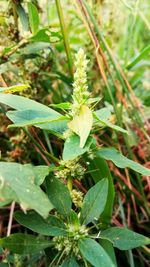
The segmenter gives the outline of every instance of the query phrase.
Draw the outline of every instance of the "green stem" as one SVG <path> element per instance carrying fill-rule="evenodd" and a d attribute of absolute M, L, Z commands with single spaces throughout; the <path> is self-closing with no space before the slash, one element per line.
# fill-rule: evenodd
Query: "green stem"
<path fill-rule="evenodd" d="M 39 148 L 42 153 L 50 158 L 53 162 L 58 163 L 59 163 L 59 159 L 58 159 L 54 156 L 43 149 L 40 145 L 31 134 L 27 129 L 23 128 L 24 131 L 29 137 L 35 145 Z"/>
<path fill-rule="evenodd" d="M 73 178 L 71 177 L 69 177 L 67 182 L 67 186 L 70 192 L 72 191 L 73 183 Z"/>
<path fill-rule="evenodd" d="M 71 52 L 69 44 L 69 43 L 68 39 L 69 40 L 67 32 L 66 27 L 64 20 L 64 18 L 60 2 L 60 0 L 55 0 L 56 5 L 59 18 L 61 29 L 63 35 L 63 39 L 65 48 L 68 61 L 68 65 L 70 73 L 70 74 L 73 80 L 73 74 L 72 61 Z"/>

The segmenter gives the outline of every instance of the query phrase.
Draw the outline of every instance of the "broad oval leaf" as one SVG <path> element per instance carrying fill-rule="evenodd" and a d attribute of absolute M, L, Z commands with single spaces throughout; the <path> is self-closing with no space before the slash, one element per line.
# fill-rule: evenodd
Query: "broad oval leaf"
<path fill-rule="evenodd" d="M 67 234 L 67 230 L 65 224 L 60 219 L 55 216 L 51 215 L 48 216 L 48 218 L 44 219 L 39 215 L 36 213 L 32 211 L 31 211 L 26 214 L 20 211 L 16 211 L 18 212 L 15 212 L 15 219 L 22 225 L 37 233 L 48 236 L 66 236 Z"/>
<path fill-rule="evenodd" d="M 98 152 L 97 152 L 100 156 L 101 157 L 107 160 L 111 160 L 117 167 L 122 168 L 129 168 L 133 170 L 142 174 L 143 175 L 150 176 L 150 169 L 144 167 L 136 162 L 133 161 L 127 158 L 120 153 L 116 149 L 112 148 L 100 148 Z"/>
<path fill-rule="evenodd" d="M 93 117 L 92 112 L 88 107 L 89 106 L 83 105 L 80 110 L 79 115 L 76 115 L 73 119 L 73 120 L 68 123 L 68 127 L 75 133 L 80 136 L 80 148 L 83 148 L 86 142 L 92 128 L 93 121 Z"/>
<path fill-rule="evenodd" d="M 36 167 L 29 165 L 31 164 L 23 165 L 22 165 L 18 163 L 12 163 L 0 162 L 0 180 L 1 184 L 0 189 L 0 197 L 5 201 L 10 200 L 8 201 L 13 201 L 13 200 L 18 202 L 24 210 L 31 209 L 33 209 L 38 212 L 41 216 L 46 217 L 47 217 L 49 212 L 53 207 L 45 193 L 42 191 L 38 184 L 41 178 L 43 182 L 44 176 L 48 174 L 48 169 L 46 170 L 44 165 L 44 170 L 39 170 L 39 169 L 35 171 Z M 38 175 L 38 180 L 36 180 L 36 179 Z"/>
<path fill-rule="evenodd" d="M 83 204 L 81 211 L 80 220 L 82 224 L 87 224 L 91 222 L 95 219 L 98 219 L 101 214 L 103 211 L 106 204 L 108 191 L 108 179 L 105 178 L 100 181 L 90 189 L 89 190 L 86 195 L 84 199 Z"/>
<path fill-rule="evenodd" d="M 46 178 L 46 184 L 47 194 L 51 202 L 60 214 L 64 215 L 65 217 L 69 215 L 71 211 L 71 207 L 72 203 L 70 194 L 68 189 L 66 185 L 65 185 L 59 180 L 53 176 L 50 176 Z"/>
<path fill-rule="evenodd" d="M 17 233 L 18 234 L 13 234 L 8 237 L 2 238 L 0 240 L 0 246 L 3 246 L 1 247 L 6 248 L 13 252 L 17 254 L 30 254 L 38 252 L 44 250 L 44 249 L 53 245 L 53 242 L 48 240 L 40 239 L 37 237 L 33 235 L 32 235 Z"/>
<path fill-rule="evenodd" d="M 84 258 L 92 264 L 92 266 L 97 267 L 116 267 L 113 262 L 112 262 L 110 258 L 103 248 L 94 240 L 89 238 L 84 238 L 79 240 L 79 248 L 81 253 Z"/>
<path fill-rule="evenodd" d="M 79 156 L 80 156 L 89 150 L 93 142 L 93 138 L 91 137 L 88 138 L 84 147 L 82 148 L 80 148 L 80 141 L 79 136 L 72 134 L 74 135 L 72 135 L 66 139 L 65 143 L 64 144 L 63 156 L 63 160 L 72 160 Z"/>
<path fill-rule="evenodd" d="M 150 244 L 150 239 L 142 235 L 132 231 L 126 228 L 116 227 L 112 227 L 108 229 L 101 232 L 101 237 L 102 239 L 106 239 L 112 242 L 113 246 L 116 247 L 121 250 L 127 250 L 135 248 L 141 246 L 145 245 Z"/>

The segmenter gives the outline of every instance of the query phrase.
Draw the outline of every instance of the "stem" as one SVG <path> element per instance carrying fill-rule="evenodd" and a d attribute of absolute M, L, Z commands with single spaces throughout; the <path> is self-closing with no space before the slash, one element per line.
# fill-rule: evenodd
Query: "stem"
<path fill-rule="evenodd" d="M 73 180 L 72 177 L 69 177 L 67 182 L 67 186 L 70 192 L 72 191 Z"/>
<path fill-rule="evenodd" d="M 10 213 L 9 218 L 8 227 L 7 232 L 7 236 L 9 236 L 11 232 L 12 223 L 14 210 L 15 208 L 15 201 L 13 201 L 11 205 Z"/>
<path fill-rule="evenodd" d="M 41 152 L 42 150 L 42 153 L 50 158 L 53 162 L 58 163 L 59 161 L 59 159 L 58 159 L 54 156 L 43 149 L 41 146 L 35 139 L 27 129 L 23 128 L 24 131 L 29 137 L 33 142 L 40 150 Z"/>
<path fill-rule="evenodd" d="M 73 178 L 71 177 L 69 177 L 67 182 L 67 186 L 70 192 L 72 191 L 73 183 Z"/>
<path fill-rule="evenodd" d="M 63 35 L 63 39 L 65 48 L 68 61 L 68 65 L 70 73 L 70 74 L 73 80 L 73 74 L 72 61 L 71 52 L 68 40 L 69 40 L 67 32 L 66 27 L 64 20 L 64 18 L 60 2 L 60 0 L 55 0 L 56 5 L 59 18 L 61 29 Z"/>

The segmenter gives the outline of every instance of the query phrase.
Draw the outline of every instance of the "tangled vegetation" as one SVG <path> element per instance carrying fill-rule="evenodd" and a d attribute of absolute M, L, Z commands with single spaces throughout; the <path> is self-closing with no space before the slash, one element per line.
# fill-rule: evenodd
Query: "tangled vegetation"
<path fill-rule="evenodd" d="M 0 149 L 1 153 L 0 170 L 0 267 L 76 267 L 80 266 L 111 267 L 140 267 L 149 266 L 149 223 L 150 211 L 149 207 L 150 171 L 150 81 L 149 77 L 150 31 L 149 14 L 150 10 L 149 1 L 134 0 L 87 0 L 54 0 L 13 0 L 5 1 L 1 0 L 0 5 L 0 28 L 1 32 L 0 55 Z"/>

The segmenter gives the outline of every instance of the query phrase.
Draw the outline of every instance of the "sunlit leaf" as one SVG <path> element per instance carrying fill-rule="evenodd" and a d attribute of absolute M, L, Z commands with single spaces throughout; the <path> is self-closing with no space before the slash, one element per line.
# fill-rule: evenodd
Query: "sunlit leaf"
<path fill-rule="evenodd" d="M 76 115 L 73 119 L 73 120 L 68 123 L 68 127 L 75 133 L 80 136 L 80 147 L 83 148 L 89 135 L 92 128 L 93 121 L 93 117 L 92 112 L 87 106 L 83 105 L 80 110 L 79 115 Z"/>

